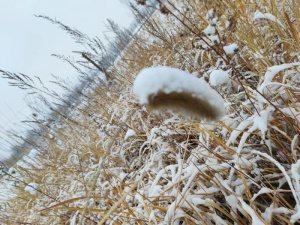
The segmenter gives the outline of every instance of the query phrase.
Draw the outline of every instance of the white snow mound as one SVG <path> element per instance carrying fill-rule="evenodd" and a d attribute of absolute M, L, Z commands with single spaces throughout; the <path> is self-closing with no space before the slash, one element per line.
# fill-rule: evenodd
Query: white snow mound
<path fill-rule="evenodd" d="M 211 72 L 210 77 L 210 84 L 213 86 L 217 86 L 221 85 L 226 84 L 230 81 L 228 72 L 230 71 L 216 70 L 215 70 Z"/>
<path fill-rule="evenodd" d="M 224 50 L 227 55 L 235 54 L 238 48 L 238 45 L 235 43 L 233 43 L 229 45 L 223 47 Z"/>

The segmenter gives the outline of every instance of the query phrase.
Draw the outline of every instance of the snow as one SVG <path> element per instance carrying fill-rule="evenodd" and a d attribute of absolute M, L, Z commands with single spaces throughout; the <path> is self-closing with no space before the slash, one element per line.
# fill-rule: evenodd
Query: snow
<path fill-rule="evenodd" d="M 70 220 L 70 225 L 76 225 L 76 221 L 77 213 L 73 216 L 72 217 Z"/>
<path fill-rule="evenodd" d="M 296 163 L 291 165 L 291 176 L 294 182 L 295 191 L 297 195 L 297 197 L 299 201 L 296 207 L 297 212 L 296 213 L 292 215 L 291 220 L 292 224 L 293 223 L 300 219 L 300 204 L 299 206 L 300 200 L 300 173 L 299 175 L 300 167 L 300 161 L 299 159 Z"/>
<path fill-rule="evenodd" d="M 123 181 L 126 177 L 128 174 L 123 172 L 122 171 L 119 175 L 119 178 Z"/>
<path fill-rule="evenodd" d="M 214 16 L 214 9 L 213 8 L 209 10 L 208 11 L 206 15 L 206 19 L 209 20 L 213 18 Z"/>
<path fill-rule="evenodd" d="M 125 139 L 126 140 L 131 137 L 136 136 L 136 134 L 134 130 L 130 129 L 126 132 L 124 140 Z"/>
<path fill-rule="evenodd" d="M 30 193 L 32 195 L 36 195 L 37 193 L 38 184 L 33 182 L 31 183 L 29 183 L 24 189 L 25 191 Z"/>
<path fill-rule="evenodd" d="M 292 152 L 296 151 L 295 148 L 297 145 L 298 147 L 298 139 L 299 135 L 297 135 L 299 134 L 295 135 L 293 139 L 291 144 L 291 148 Z"/>
<path fill-rule="evenodd" d="M 273 15 L 269 13 L 261 13 L 260 11 L 256 10 L 256 12 L 255 12 L 253 20 L 262 19 L 267 19 L 277 23 L 281 26 L 284 27 L 282 23 Z"/>
<path fill-rule="evenodd" d="M 276 204 L 273 203 L 269 206 L 271 207 L 266 208 L 265 212 L 261 214 L 262 218 L 263 218 L 268 222 L 270 223 L 272 219 L 273 214 L 287 214 L 285 215 L 291 214 L 291 210 L 288 209 L 283 207 L 276 208 Z"/>
<path fill-rule="evenodd" d="M 238 45 L 235 43 L 233 43 L 229 45 L 223 47 L 224 50 L 227 55 L 234 54 L 235 54 L 238 48 Z"/>
<path fill-rule="evenodd" d="M 226 20 L 225 24 L 225 28 L 229 28 L 229 27 L 231 24 L 232 23 L 228 20 Z"/>
<path fill-rule="evenodd" d="M 152 223 L 157 224 L 157 221 L 155 217 L 155 212 L 153 211 L 152 210 L 149 216 L 149 222 L 154 222 Z"/>
<path fill-rule="evenodd" d="M 202 31 L 206 36 L 210 36 L 215 34 L 216 32 L 216 28 L 214 27 L 215 26 L 209 25 Z"/>
<path fill-rule="evenodd" d="M 273 66 L 268 68 L 267 71 L 264 76 L 264 81 L 260 86 L 258 89 L 261 91 L 262 90 L 270 83 L 277 73 L 285 69 L 287 69 L 296 66 L 300 66 L 300 62 L 296 62 L 298 63 L 292 63 L 277 65 Z"/>
<path fill-rule="evenodd" d="M 220 40 L 218 35 L 211 35 L 213 36 L 209 36 L 209 38 L 214 45 L 219 44 L 220 44 Z"/>
<path fill-rule="evenodd" d="M 264 225 L 266 224 L 262 222 L 256 214 L 254 210 L 240 197 L 238 197 L 238 201 L 239 200 L 241 204 L 243 209 L 251 216 L 252 220 L 252 225 Z"/>
<path fill-rule="evenodd" d="M 14 175 L 18 172 L 17 171 L 14 167 L 11 167 L 10 169 L 9 167 L 8 174 L 13 175 Z"/>
<path fill-rule="evenodd" d="M 261 93 L 263 94 L 264 93 L 264 89 L 269 85 L 275 76 L 276 74 L 285 69 L 287 69 L 296 66 L 300 66 L 300 62 L 295 62 L 297 63 L 290 63 L 278 65 L 273 66 L 268 68 L 264 75 L 264 80 L 261 85 L 258 86 L 257 90 Z M 260 102 L 266 102 L 266 101 L 262 96 L 258 94 L 257 100 Z"/>
<path fill-rule="evenodd" d="M 289 107 L 291 108 L 284 107 L 286 108 L 282 108 L 281 111 L 282 112 L 294 119 L 299 123 L 300 123 L 300 111 L 299 113 L 296 109 Z"/>
<path fill-rule="evenodd" d="M 233 130 L 228 140 L 227 141 L 226 145 L 228 146 L 235 141 L 240 134 L 250 125 L 252 121 L 251 122 L 251 118 L 248 119 L 243 121 L 242 121 L 235 130 Z"/>
<path fill-rule="evenodd" d="M 256 115 L 253 120 L 254 126 L 258 128 L 264 136 L 266 132 L 268 129 L 267 127 L 268 123 L 268 119 L 271 112 L 275 110 L 271 107 L 268 107 L 267 109 L 260 112 L 259 115 Z"/>
<path fill-rule="evenodd" d="M 251 204 L 259 195 L 268 193 L 272 193 L 273 191 L 271 189 L 267 188 L 263 187 L 265 188 L 262 188 L 261 191 L 260 189 L 258 193 L 254 194 L 250 201 Z"/>
<path fill-rule="evenodd" d="M 292 183 L 291 177 L 289 175 L 285 169 L 277 160 L 273 158 L 269 155 L 265 153 L 260 152 L 256 150 L 255 150 L 250 151 L 254 154 L 262 156 L 266 158 L 271 162 L 275 164 L 281 171 L 284 176 L 285 177 L 288 184 L 290 188 L 297 205 L 300 206 L 298 196 L 296 192 Z"/>
<path fill-rule="evenodd" d="M 218 21 L 218 18 L 216 17 L 209 20 L 209 21 L 211 25 L 216 25 Z"/>
<path fill-rule="evenodd" d="M 32 159 L 37 157 L 39 155 L 39 151 L 35 149 L 33 149 L 29 152 L 28 157 L 32 158 Z"/>
<path fill-rule="evenodd" d="M 179 69 L 161 66 L 162 67 L 154 67 L 143 69 L 136 78 L 134 82 L 134 88 L 133 93 L 138 97 L 140 104 L 151 104 L 154 98 L 162 93 L 169 95 L 176 93 L 176 94 L 181 93 L 190 96 L 190 99 L 196 99 L 202 106 L 203 110 L 211 111 L 210 114 L 215 113 L 215 117 L 217 117 L 213 119 L 219 118 L 225 114 L 224 102 L 222 98 L 216 91 L 211 88 L 207 82 L 202 79 L 197 78 L 190 74 L 186 72 Z M 204 115 L 201 111 L 197 113 L 199 113 L 201 117 L 207 118 L 207 115 Z M 169 102 L 169 99 L 165 100 Z M 194 105 L 190 107 L 196 107 Z M 177 106 L 175 104 L 175 109 Z"/>
<path fill-rule="evenodd" d="M 298 207 L 298 211 L 294 214 L 291 216 L 290 221 L 293 223 L 297 222 L 300 218 L 300 210 Z"/>
<path fill-rule="evenodd" d="M 226 71 L 220 70 L 215 70 L 210 73 L 210 84 L 213 86 L 219 86 L 224 84 L 228 84 L 230 80 L 229 78 L 229 74 L 228 74 L 230 70 Z"/>
<path fill-rule="evenodd" d="M 129 47 L 129 55 L 124 51 L 110 70 L 113 76 L 115 71 L 122 76 L 108 82 L 104 89 L 87 88 L 85 92 L 91 92 L 90 100 L 84 99 L 80 106 L 83 111 L 87 109 L 89 117 L 72 112 L 72 118 L 88 128 L 71 123 L 56 121 L 57 126 L 52 132 L 51 138 L 42 149 L 38 144 L 8 172 L 21 181 L 18 183 L 12 176 L 4 175 L 5 186 L 1 183 L 0 208 L 4 205 L 1 198 L 10 203 L 22 201 L 10 201 L 7 197 L 24 193 L 24 183 L 30 183 L 26 188 L 28 200 L 27 204 L 28 210 L 18 216 L 20 219 L 24 215 L 28 223 L 49 224 L 59 224 L 59 222 L 39 222 L 43 219 L 64 210 L 58 207 L 60 202 L 66 201 L 73 209 L 66 223 L 75 224 L 83 217 L 80 210 L 85 202 L 90 218 L 96 221 L 101 217 L 106 218 L 109 224 L 118 223 L 134 224 L 140 221 L 146 224 L 226 224 L 230 222 L 237 224 L 241 222 L 247 224 L 270 224 L 280 217 L 295 223 L 300 217 L 300 164 L 298 148 L 299 136 L 297 130 L 285 122 L 290 121 L 296 128 L 300 118 L 298 97 L 299 81 L 299 64 L 281 64 L 271 59 L 274 53 L 271 47 L 280 27 L 272 22 L 264 21 L 248 27 L 252 39 L 245 42 L 242 47 L 237 44 L 243 42 L 242 37 L 236 38 L 238 34 L 230 34 L 231 30 L 224 30 L 224 24 L 235 23 L 233 16 L 216 8 L 201 12 L 201 19 L 206 17 L 208 23 L 194 23 L 199 27 L 206 28 L 201 36 L 180 36 L 182 41 L 187 40 L 186 45 L 174 42 L 169 52 L 167 43 L 148 34 L 138 40 L 136 47 L 140 50 L 134 54 Z M 218 117 L 227 110 L 227 115 L 217 122 L 194 121 L 177 114 L 196 106 L 192 103 L 190 108 L 178 101 L 182 95 L 188 96 L 182 101 L 186 103 L 195 98 L 208 113 L 217 111 Z M 159 24 L 163 29 L 166 22 L 172 24 L 169 35 L 182 25 L 170 15 L 163 15 L 163 21 Z M 266 96 L 273 96 L 267 104 L 260 104 L 257 89 Z M 299 54 L 293 57 L 286 46 L 281 48 L 287 52 L 286 59 L 295 62 Z M 49 216 L 38 215 L 39 209 L 56 206 L 49 210 Z M 219 37 L 223 43 L 215 48 L 221 55 L 216 54 L 209 46 L 214 42 L 220 42 Z M 148 110 L 161 110 L 168 110 L 166 115 L 154 115 Z M 256 20 L 263 19 L 274 18 L 267 14 L 256 14 Z M 237 82 L 234 75 L 238 70 L 244 86 Z M 142 68 L 150 66 L 171 65 L 184 70 L 162 66 L 147 68 L 138 73 Z M 252 19 L 252 15 L 247 8 L 245 17 L 248 21 Z M 191 19 L 194 11 L 182 11 Z M 138 74 L 132 89 L 132 73 Z M 291 154 L 285 155 L 280 146 L 290 150 Z M 135 94 L 142 106 L 138 105 L 131 92 Z M 189 42 L 194 40 L 198 43 L 197 48 Z M 183 1 L 175 1 L 185 6 L 189 6 Z M 54 196 L 57 202 L 50 200 L 48 196 Z M 154 104 L 158 100 L 163 109 Z M 278 39 L 285 40 L 280 32 Z M 135 57 L 143 59 L 135 63 Z M 98 104 L 101 95 L 101 110 Z M 175 102 L 172 96 L 178 96 Z M 229 68 L 237 69 L 234 73 Z M 239 47 L 239 55 L 235 53 Z M 177 104 L 182 107 L 172 107 Z M 16 209 L 21 207 L 11 205 Z M 283 203 L 285 198 L 288 204 Z M 134 39 L 131 44 L 135 46 Z M 277 74 L 284 69 L 282 74 Z M 205 80 L 209 79 L 209 85 Z M 231 57 L 225 56 L 235 54 Z"/>

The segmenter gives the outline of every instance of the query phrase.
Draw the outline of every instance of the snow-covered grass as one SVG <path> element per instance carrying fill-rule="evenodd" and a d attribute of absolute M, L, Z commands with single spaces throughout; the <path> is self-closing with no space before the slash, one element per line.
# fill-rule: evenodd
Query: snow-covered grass
<path fill-rule="evenodd" d="M 140 104 L 147 105 L 149 109 L 172 109 L 179 113 L 184 113 L 186 116 L 201 119 L 213 119 L 217 120 L 225 114 L 224 102 L 221 96 L 213 89 L 209 85 L 205 80 L 197 78 L 190 74 L 177 68 L 163 67 L 154 67 L 150 68 L 147 68 L 141 71 L 135 80 L 133 92 L 138 97 Z"/>
<path fill-rule="evenodd" d="M 296 1 L 233 1 L 229 0 L 217 1 L 167 0 L 144 26 L 110 71 L 110 77 L 85 98 L 84 102 L 70 118 L 58 114 L 55 123 L 50 126 L 40 124 L 43 135 L 43 145 L 8 171 L 4 178 L 6 187 L 10 195 L 0 199 L 1 208 L 0 223 L 7 224 L 165 224 L 299 224 L 300 212 L 299 140 L 300 126 L 300 75 L 299 67 L 300 57 L 300 4 Z M 220 101 L 206 96 L 204 100 L 225 108 L 227 114 L 215 122 L 183 116 L 175 110 L 157 114 L 150 111 L 139 103 L 148 104 L 151 100 L 150 95 L 157 95 L 162 92 L 175 93 L 181 98 L 180 93 L 199 94 L 200 98 L 210 92 L 213 87 L 215 95 L 223 97 Z M 135 79 L 146 71 L 155 77 L 143 79 L 138 91 L 134 87 Z M 199 88 L 205 81 L 205 89 Z M 195 83 L 190 84 L 189 79 Z"/>

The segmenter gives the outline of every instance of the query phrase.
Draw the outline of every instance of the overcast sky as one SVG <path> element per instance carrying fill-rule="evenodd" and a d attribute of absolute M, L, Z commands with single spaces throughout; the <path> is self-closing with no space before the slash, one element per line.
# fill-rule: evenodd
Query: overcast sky
<path fill-rule="evenodd" d="M 56 19 L 69 26 L 74 27 L 82 32 L 87 34 L 92 37 L 97 36 L 103 38 L 103 34 L 107 29 L 104 24 L 107 18 L 112 19 L 120 25 L 124 27 L 128 26 L 133 20 L 129 9 L 118 0 L 9 0 L 0 0 L 1 11 L 0 18 L 0 70 L 26 74 L 31 77 L 38 76 L 49 88 L 59 91 L 59 89 L 47 81 L 54 80 L 51 75 L 52 74 L 65 78 L 75 79 L 76 73 L 69 65 L 52 56 L 53 53 L 68 56 L 72 55 L 72 51 L 83 49 L 73 41 L 67 33 L 60 29 L 58 26 L 40 18 L 37 18 L 33 15 L 45 15 L 51 18 Z M 26 101 L 28 102 L 32 101 L 31 97 L 26 96 L 26 92 L 17 88 L 8 85 L 8 81 L 0 77 L 0 159 L 6 155 L 9 144 L 8 131 L 13 129 L 21 133 L 23 133 L 25 125 L 20 121 L 32 118 L 32 112 L 27 105 Z"/>

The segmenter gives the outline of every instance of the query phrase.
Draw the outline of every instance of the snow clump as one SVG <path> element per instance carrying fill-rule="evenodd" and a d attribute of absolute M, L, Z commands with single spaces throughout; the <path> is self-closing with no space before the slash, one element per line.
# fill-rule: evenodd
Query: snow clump
<path fill-rule="evenodd" d="M 231 55 L 236 53 L 238 49 L 238 45 L 235 43 L 231 44 L 227 46 L 224 46 L 223 48 L 225 52 L 227 55 Z"/>
<path fill-rule="evenodd" d="M 230 70 L 226 71 L 220 70 L 215 70 L 211 72 L 210 77 L 210 84 L 213 86 L 218 86 L 229 83 L 230 79 L 229 78 L 229 74 L 228 74 Z"/>
<path fill-rule="evenodd" d="M 171 109 L 184 115 L 197 119 L 201 119 L 216 120 L 223 116 L 225 112 L 224 102 L 222 98 L 215 90 L 211 88 L 207 82 L 179 69 L 161 66 L 163 67 L 155 67 L 143 69 L 135 79 L 133 92 L 138 97 L 140 104 L 145 105 L 150 109 Z"/>
<path fill-rule="evenodd" d="M 134 130 L 130 129 L 126 132 L 125 138 L 124 139 L 126 140 L 131 137 L 136 136 L 136 134 Z"/>
<path fill-rule="evenodd" d="M 27 192 L 28 192 L 32 195 L 36 195 L 37 193 L 38 184 L 33 182 L 34 183 L 29 183 L 25 188 L 24 190 Z"/>

